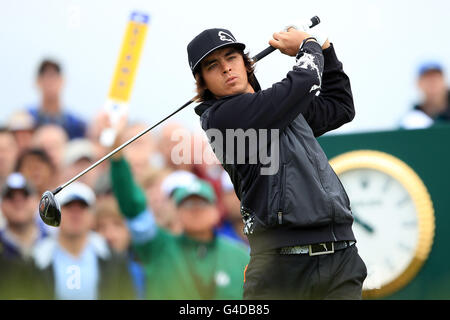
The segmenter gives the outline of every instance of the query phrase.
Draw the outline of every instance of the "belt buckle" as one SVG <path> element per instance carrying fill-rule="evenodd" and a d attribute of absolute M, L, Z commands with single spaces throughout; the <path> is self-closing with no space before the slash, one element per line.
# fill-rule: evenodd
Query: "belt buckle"
<path fill-rule="evenodd" d="M 326 243 L 320 243 L 316 245 L 319 246 L 324 246 L 322 247 L 326 250 L 322 251 L 313 252 L 312 247 L 312 245 L 309 245 L 309 255 L 312 256 L 322 255 L 334 253 L 334 242 L 331 242 L 331 250 L 328 250 Z"/>

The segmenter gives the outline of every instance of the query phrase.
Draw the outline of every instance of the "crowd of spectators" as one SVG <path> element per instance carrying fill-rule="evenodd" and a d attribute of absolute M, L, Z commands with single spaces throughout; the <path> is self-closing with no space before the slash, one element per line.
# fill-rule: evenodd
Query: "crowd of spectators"
<path fill-rule="evenodd" d="M 112 159 L 104 162 L 61 191 L 57 196 L 62 212 L 61 225 L 57 228 L 45 225 L 39 217 L 38 204 L 43 191 L 55 189 L 112 150 L 99 144 L 100 133 L 105 127 L 105 114 L 101 112 L 91 121 L 86 121 L 62 103 L 63 69 L 56 61 L 45 60 L 39 65 L 36 80 L 41 99 L 36 104 L 13 112 L 0 130 L 0 299 L 241 299 L 245 267 L 249 259 L 248 243 L 242 232 L 243 225 L 240 216 L 240 205 L 229 179 L 218 162 L 211 163 L 178 163 L 172 160 L 172 151 L 177 141 L 173 140 L 174 132 L 181 130 L 192 136 L 191 147 L 194 151 L 194 138 L 202 138 L 202 146 L 207 146 L 206 138 L 190 131 L 179 123 L 167 122 L 157 131 L 148 133 L 130 145 Z M 129 123 L 124 119 L 116 144 L 124 142 L 147 127 L 145 123 Z"/>

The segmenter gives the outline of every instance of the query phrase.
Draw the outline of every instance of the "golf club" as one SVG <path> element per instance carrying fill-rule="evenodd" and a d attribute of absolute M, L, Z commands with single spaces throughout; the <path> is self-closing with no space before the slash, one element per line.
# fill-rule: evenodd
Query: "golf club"
<path fill-rule="evenodd" d="M 151 130 L 177 113 L 195 101 L 195 98 L 191 99 L 169 115 L 154 125 L 141 132 L 110 152 L 99 160 L 62 185 L 51 191 L 45 191 L 42 196 L 39 205 L 39 214 L 44 223 L 51 226 L 58 227 L 61 221 L 61 211 L 60 206 L 55 197 L 56 194 L 76 180 L 100 164 L 104 161 L 130 144 Z M 272 52 L 276 50 L 274 47 L 270 46 L 251 58 L 255 62 L 260 60 Z M 320 19 L 315 15 L 310 21 L 310 29 L 320 23 Z"/>

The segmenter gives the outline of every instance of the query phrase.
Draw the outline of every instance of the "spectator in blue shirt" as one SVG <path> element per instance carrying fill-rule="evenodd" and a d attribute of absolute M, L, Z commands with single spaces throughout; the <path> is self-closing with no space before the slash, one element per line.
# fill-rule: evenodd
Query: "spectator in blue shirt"
<path fill-rule="evenodd" d="M 59 125 L 65 129 L 70 139 L 84 137 L 86 133 L 86 122 L 74 114 L 63 109 L 61 98 L 61 94 L 63 87 L 62 67 L 55 61 L 51 60 L 43 60 L 38 68 L 37 85 L 41 94 L 41 100 L 39 104 L 28 108 L 29 113 L 33 116 L 36 127 L 47 124 L 54 124 Z"/>
<path fill-rule="evenodd" d="M 75 182 L 63 190 L 56 196 L 61 206 L 62 218 L 58 233 L 55 237 L 50 237 L 40 242 L 33 252 L 34 262 L 39 271 L 36 278 L 42 281 L 45 288 L 42 292 L 42 298 L 71 300 L 122 299 L 135 299 L 135 294 L 127 266 L 126 260 L 113 252 L 108 245 L 105 239 L 97 233 L 91 231 L 94 221 L 93 209 L 96 201 L 94 192 L 86 185 L 80 182 Z"/>

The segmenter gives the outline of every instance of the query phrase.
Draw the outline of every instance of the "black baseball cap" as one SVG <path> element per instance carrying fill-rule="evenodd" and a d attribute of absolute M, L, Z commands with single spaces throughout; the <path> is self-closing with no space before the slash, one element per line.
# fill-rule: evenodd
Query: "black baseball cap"
<path fill-rule="evenodd" d="M 245 50 L 245 44 L 236 41 L 235 37 L 233 35 L 229 30 L 220 28 L 214 28 L 205 30 L 198 35 L 188 44 L 187 48 L 189 64 L 193 75 L 197 72 L 201 61 L 209 54 L 215 50 L 227 46 L 234 46 L 241 50 Z"/>

